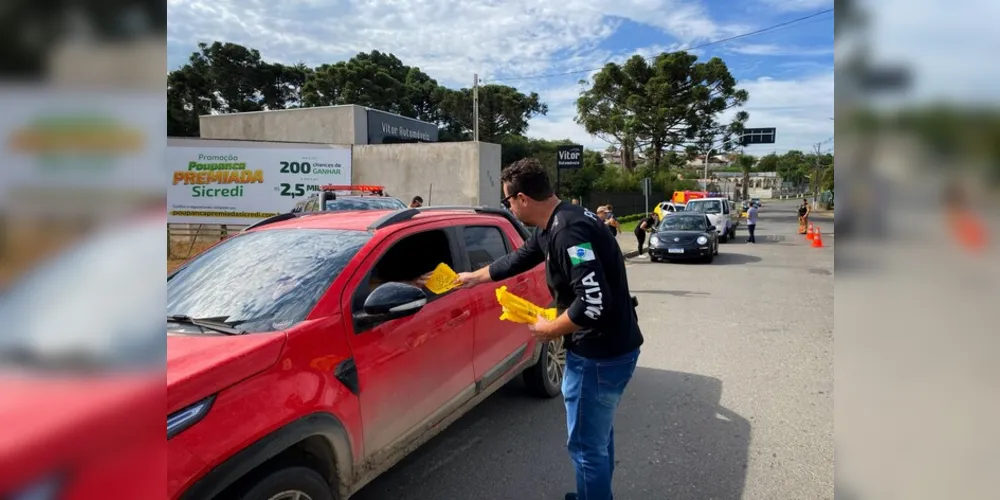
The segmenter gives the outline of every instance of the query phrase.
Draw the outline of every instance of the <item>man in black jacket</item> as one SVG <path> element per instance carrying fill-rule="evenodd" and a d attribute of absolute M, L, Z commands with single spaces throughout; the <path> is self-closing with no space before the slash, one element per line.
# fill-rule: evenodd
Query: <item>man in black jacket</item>
<path fill-rule="evenodd" d="M 467 287 L 512 277 L 545 262 L 547 282 L 560 314 L 554 322 L 540 318 L 530 329 L 539 341 L 548 342 L 564 337 L 568 352 L 562 390 L 567 411 L 568 449 L 576 470 L 577 492 L 565 495 L 567 500 L 612 500 L 611 486 L 614 464 L 613 422 L 615 413 L 625 388 L 633 374 L 643 340 L 628 285 L 624 260 L 617 242 L 597 216 L 585 208 L 561 201 L 554 193 L 544 170 L 537 160 L 528 158 L 514 163 L 502 173 L 503 203 L 521 222 L 539 229 L 520 249 L 475 272 L 458 274 L 458 283 Z"/>

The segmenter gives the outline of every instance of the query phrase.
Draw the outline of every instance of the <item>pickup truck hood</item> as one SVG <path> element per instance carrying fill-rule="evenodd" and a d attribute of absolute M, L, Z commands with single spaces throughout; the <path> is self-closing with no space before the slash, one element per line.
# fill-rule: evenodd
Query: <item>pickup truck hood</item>
<path fill-rule="evenodd" d="M 193 335 L 168 333 L 167 344 L 167 414 L 172 413 L 263 371 L 274 365 L 281 354 L 286 338 L 285 332 L 236 335 L 213 335 L 197 334 Z"/>

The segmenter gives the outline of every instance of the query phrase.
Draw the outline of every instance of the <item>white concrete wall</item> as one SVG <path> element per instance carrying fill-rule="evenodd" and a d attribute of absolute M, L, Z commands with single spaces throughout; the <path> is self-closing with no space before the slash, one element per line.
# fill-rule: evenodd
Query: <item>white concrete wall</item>
<path fill-rule="evenodd" d="M 769 199 L 773 198 L 773 189 L 755 188 L 750 188 L 748 191 L 749 196 L 763 199 Z"/>
<path fill-rule="evenodd" d="M 384 185 L 389 194 L 408 203 L 413 196 L 420 195 L 427 205 L 481 205 L 500 206 L 500 146 L 495 144 L 468 142 L 448 143 L 394 144 L 384 145 L 354 145 L 352 155 L 352 184 Z"/>
<path fill-rule="evenodd" d="M 296 109 L 210 115 L 200 116 L 200 137 L 206 139 L 288 142 L 324 144 L 365 144 L 367 140 L 367 114 L 365 108 L 353 105 L 318 107 Z"/>
<path fill-rule="evenodd" d="M 479 156 L 479 185 L 480 189 L 479 198 L 479 204 L 498 208 L 501 206 L 502 192 L 502 187 L 500 181 L 500 176 L 502 167 L 501 162 L 501 146 L 497 144 L 487 143 L 479 143 L 480 147 Z"/>

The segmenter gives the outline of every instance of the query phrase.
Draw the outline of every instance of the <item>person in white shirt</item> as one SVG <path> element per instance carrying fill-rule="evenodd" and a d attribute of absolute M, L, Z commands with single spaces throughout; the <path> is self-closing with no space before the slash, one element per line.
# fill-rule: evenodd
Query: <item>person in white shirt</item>
<path fill-rule="evenodd" d="M 758 209 L 755 204 L 750 204 L 747 213 L 747 226 L 749 235 L 748 238 L 747 243 L 752 244 L 756 244 L 755 237 L 755 228 L 757 223 Z"/>

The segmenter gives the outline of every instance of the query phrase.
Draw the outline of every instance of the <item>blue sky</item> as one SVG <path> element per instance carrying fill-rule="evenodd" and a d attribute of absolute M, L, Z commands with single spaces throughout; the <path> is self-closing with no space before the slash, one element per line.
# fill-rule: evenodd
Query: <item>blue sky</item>
<path fill-rule="evenodd" d="M 552 139 L 568 138 L 592 148 L 605 148 L 609 144 L 591 136 L 573 122 L 579 80 L 588 78 L 608 61 L 620 62 L 637 53 L 648 57 L 663 51 L 687 48 L 769 27 L 832 7 L 834 0 L 565 0 L 549 5 L 529 0 L 426 0 L 418 3 L 395 0 L 285 0 L 279 3 L 260 0 L 168 0 L 168 67 L 172 70 L 184 64 L 199 42 L 227 41 L 258 49 L 266 60 L 290 64 L 302 61 L 313 66 L 347 59 L 359 52 L 374 50 L 392 52 L 407 64 L 417 66 L 446 86 L 455 88 L 469 86 L 474 72 L 487 82 L 505 83 L 526 92 L 537 91 L 550 108 L 548 115 L 533 119 L 527 135 Z M 744 109 L 750 113 L 749 127 L 778 127 L 776 145 L 752 147 L 748 153 L 806 149 L 833 136 L 833 17 L 830 13 L 766 33 L 694 50 L 701 59 L 720 56 L 751 97 Z M 574 74 L 542 78 L 537 76 L 563 73 Z"/>

